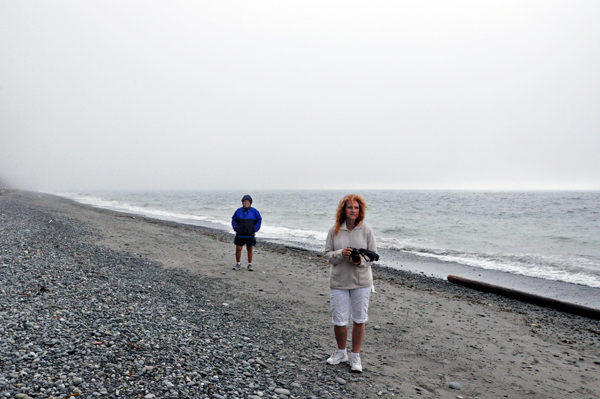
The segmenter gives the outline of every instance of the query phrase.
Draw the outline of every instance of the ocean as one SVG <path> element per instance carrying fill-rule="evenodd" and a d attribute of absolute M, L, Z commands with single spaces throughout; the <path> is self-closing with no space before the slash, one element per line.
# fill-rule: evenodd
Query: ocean
<path fill-rule="evenodd" d="M 496 192 L 369 190 L 354 192 L 364 198 L 368 207 L 366 221 L 375 233 L 382 265 L 395 268 L 405 268 L 442 278 L 456 270 L 471 277 L 505 276 L 501 281 L 509 281 L 519 276 L 536 282 L 538 294 L 545 283 L 562 282 L 570 285 L 572 291 L 587 287 L 600 288 L 600 192 L 567 192 L 551 191 L 529 192 Z M 333 225 L 338 201 L 349 192 L 332 190 L 309 191 L 135 191 L 86 191 L 55 194 L 97 207 L 219 229 L 233 233 L 230 223 L 232 214 L 240 205 L 243 194 L 253 195 L 253 205 L 263 216 L 263 224 L 257 239 L 318 251 L 323 249 L 328 229 Z M 588 296 L 598 294 L 598 290 L 588 290 Z M 495 284 L 497 280 L 486 278 Z"/>

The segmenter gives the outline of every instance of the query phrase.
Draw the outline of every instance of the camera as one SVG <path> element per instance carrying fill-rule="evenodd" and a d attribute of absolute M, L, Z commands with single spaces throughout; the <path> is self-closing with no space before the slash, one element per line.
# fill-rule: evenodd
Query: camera
<path fill-rule="evenodd" d="M 352 254 L 351 252 L 350 258 L 353 263 L 358 264 L 361 262 L 361 255 L 366 260 L 371 262 L 380 260 L 379 259 L 379 255 L 376 253 L 367 249 L 361 248 L 362 249 L 351 248 L 352 250 Z"/>

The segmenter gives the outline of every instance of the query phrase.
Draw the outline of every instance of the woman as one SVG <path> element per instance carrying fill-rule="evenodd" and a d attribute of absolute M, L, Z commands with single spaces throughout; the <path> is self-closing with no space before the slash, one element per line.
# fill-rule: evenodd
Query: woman
<path fill-rule="evenodd" d="M 338 349 L 327 359 L 327 363 L 335 365 L 349 360 L 346 350 L 347 333 L 347 325 L 351 315 L 353 320 L 352 339 L 352 351 L 350 359 L 351 370 L 357 372 L 363 372 L 360 357 L 360 351 L 365 335 L 365 324 L 368 319 L 368 305 L 373 282 L 370 262 L 360 256 L 360 260 L 356 263 L 351 260 L 352 247 L 357 249 L 364 248 L 376 252 L 376 245 L 372 229 L 363 223 L 367 206 L 361 196 L 353 195 L 348 195 L 341 200 L 337 208 L 336 223 L 329 231 L 324 254 L 328 259 L 331 266 L 330 271 L 330 298 L 332 319 L 334 326 L 334 332 Z"/>

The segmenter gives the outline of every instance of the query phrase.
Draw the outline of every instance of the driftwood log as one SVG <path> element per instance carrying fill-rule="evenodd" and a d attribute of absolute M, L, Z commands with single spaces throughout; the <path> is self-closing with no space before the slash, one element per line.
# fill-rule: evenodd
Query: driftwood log
<path fill-rule="evenodd" d="M 481 291 L 496 294 L 503 296 L 549 308 L 551 308 L 592 319 L 600 320 L 600 309 L 597 309 L 576 304 L 562 301 L 512 289 L 499 286 L 474 280 L 468 279 L 453 275 L 448 275 L 447 279 L 452 283 Z"/>

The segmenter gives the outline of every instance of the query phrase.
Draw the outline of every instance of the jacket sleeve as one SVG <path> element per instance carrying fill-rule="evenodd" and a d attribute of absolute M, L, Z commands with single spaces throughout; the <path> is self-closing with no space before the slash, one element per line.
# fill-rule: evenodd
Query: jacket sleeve
<path fill-rule="evenodd" d="M 374 235 L 371 229 L 366 226 L 365 229 L 365 237 L 367 244 L 367 249 L 374 252 L 377 252 L 377 249 L 375 240 Z M 361 256 L 361 263 L 357 266 L 362 268 L 363 267 L 369 267 L 372 263 L 371 261 L 367 261 L 364 257 Z"/>
<path fill-rule="evenodd" d="M 255 233 L 256 232 L 258 232 L 260 230 L 262 221 L 262 218 L 258 210 L 255 209 L 255 212 L 256 222 L 254 226 Z"/>
<path fill-rule="evenodd" d="M 236 220 L 237 210 L 234 213 L 232 217 L 232 221 L 231 223 L 234 230 L 235 231 L 237 232 L 238 225 Z"/>
<path fill-rule="evenodd" d="M 342 255 L 342 249 L 336 250 L 334 249 L 333 236 L 333 229 L 330 229 L 327 236 L 325 248 L 324 255 L 328 260 L 331 265 L 335 266 L 341 263 L 345 259 Z"/>

